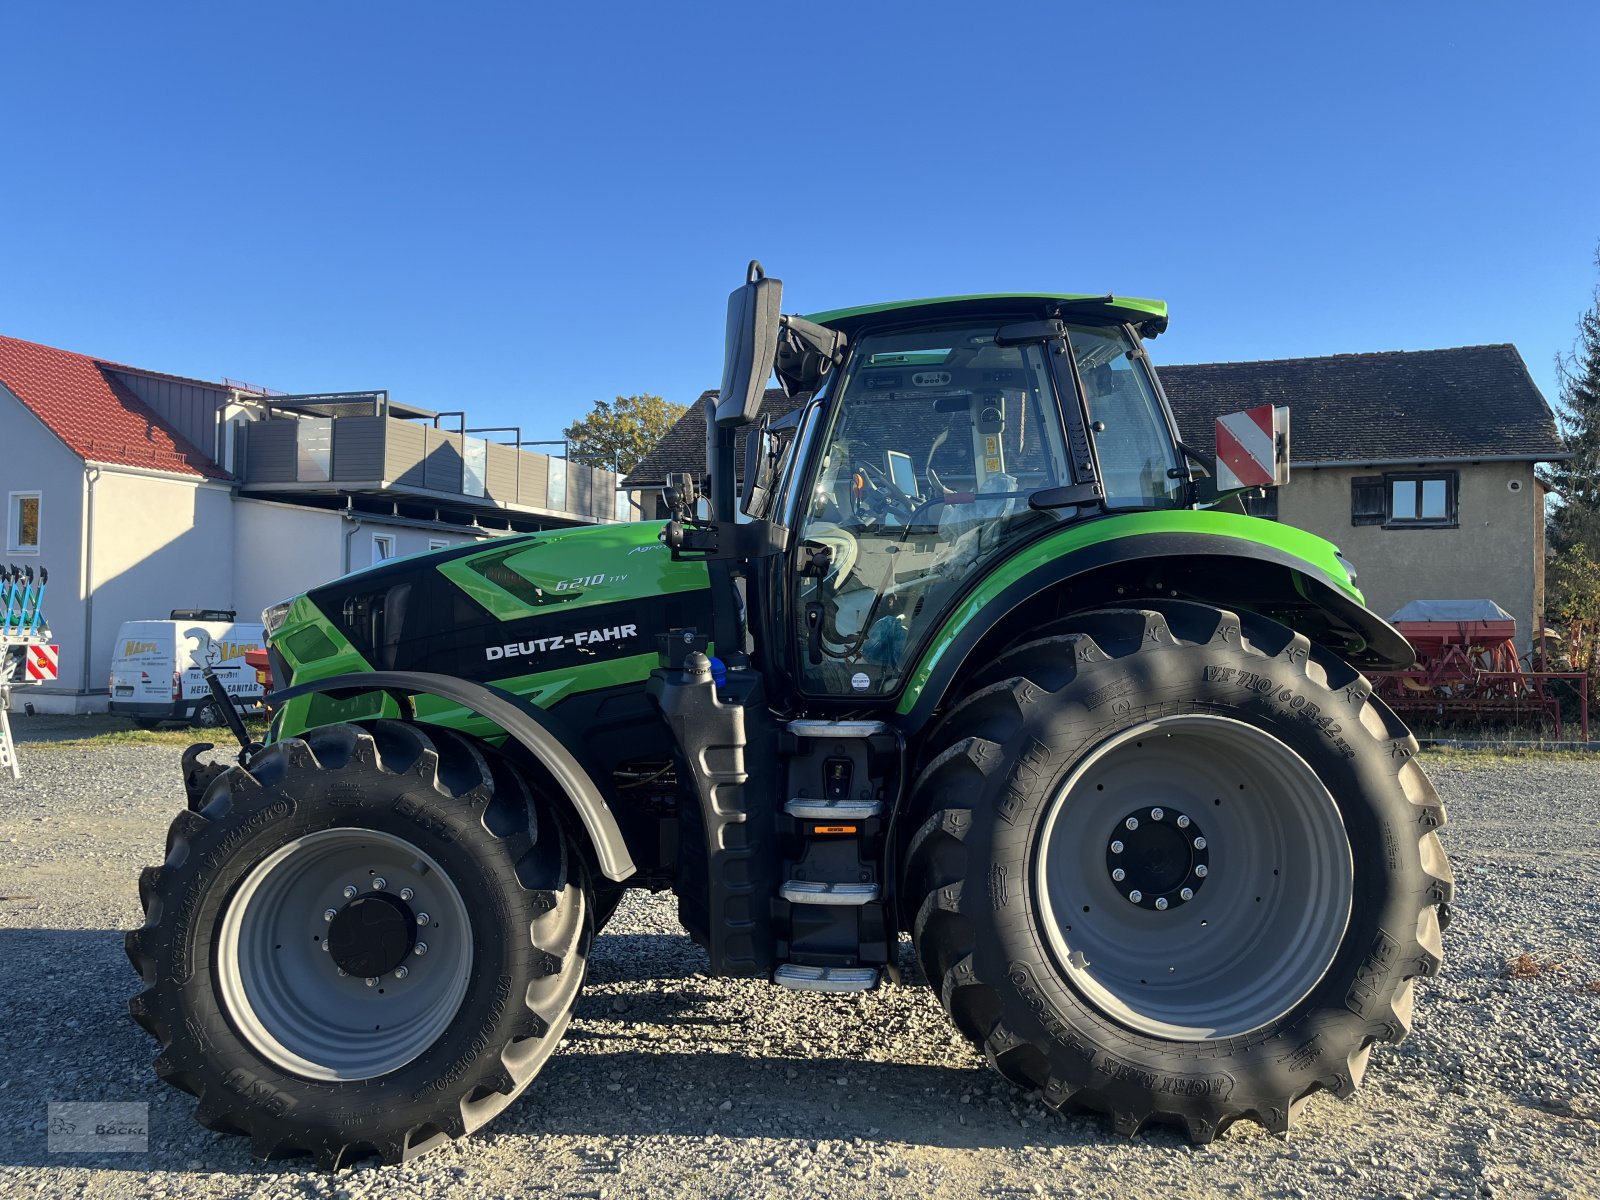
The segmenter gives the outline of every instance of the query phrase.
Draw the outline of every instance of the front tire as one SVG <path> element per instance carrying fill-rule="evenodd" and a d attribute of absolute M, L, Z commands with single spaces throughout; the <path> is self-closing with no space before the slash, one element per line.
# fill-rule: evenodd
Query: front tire
<path fill-rule="evenodd" d="M 134 1019 L 161 1043 L 156 1074 L 198 1098 L 197 1119 L 208 1128 L 247 1135 L 262 1159 L 309 1152 L 330 1171 L 370 1153 L 389 1163 L 406 1160 L 483 1125 L 528 1086 L 563 1034 L 582 980 L 593 925 L 580 870 L 550 806 L 534 796 L 509 762 L 486 747 L 446 730 L 380 720 L 368 726 L 334 725 L 277 743 L 211 782 L 199 810 L 182 813 L 170 828 L 166 861 L 139 879 L 146 924 L 126 936 L 127 953 L 147 986 L 129 1004 Z"/>
<path fill-rule="evenodd" d="M 1061 631 L 1003 654 L 935 731 L 912 798 L 920 822 L 907 850 L 905 894 L 920 963 L 956 1025 L 1004 1076 L 1056 1108 L 1086 1107 L 1110 1113 L 1117 1131 L 1131 1136 L 1149 1121 L 1176 1124 L 1201 1144 L 1246 1115 L 1283 1134 L 1306 1097 L 1321 1088 L 1348 1096 L 1360 1082 L 1374 1042 L 1400 1040 L 1409 1029 L 1415 978 L 1440 969 L 1440 914 L 1452 895 L 1451 873 L 1435 832 L 1445 819 L 1435 791 L 1413 759 L 1417 744 L 1357 672 L 1278 623 L 1189 603 L 1163 602 L 1148 609 L 1100 611 L 1068 619 Z"/>

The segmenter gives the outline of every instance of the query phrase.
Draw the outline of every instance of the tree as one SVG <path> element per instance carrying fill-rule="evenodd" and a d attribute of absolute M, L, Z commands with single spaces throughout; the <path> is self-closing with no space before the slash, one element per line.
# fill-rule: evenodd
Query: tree
<path fill-rule="evenodd" d="M 1600 285 L 1592 292 L 1592 303 L 1579 319 L 1577 339 L 1571 352 L 1557 355 L 1560 389 L 1556 416 L 1572 457 L 1564 462 L 1549 465 L 1543 477 L 1558 495 L 1549 520 L 1552 547 L 1557 557 L 1581 544 L 1600 553 Z M 1600 249 L 1596 249 L 1596 266 L 1600 268 Z"/>
<path fill-rule="evenodd" d="M 1549 518 L 1549 538 L 1553 554 L 1548 575 L 1547 610 L 1565 637 L 1568 667 L 1591 675 L 1591 693 L 1600 682 L 1600 563 L 1595 558 L 1600 554 L 1600 288 L 1596 286 L 1590 306 L 1581 314 L 1573 350 L 1557 357 L 1560 386 L 1556 417 L 1571 456 L 1564 462 L 1550 464 L 1542 476 L 1556 493 Z M 1600 268 L 1600 249 L 1596 249 L 1596 266 Z"/>
<path fill-rule="evenodd" d="M 686 412 L 686 407 L 647 393 L 624 397 L 618 396 L 613 402 L 595 401 L 593 411 L 562 431 L 569 444 L 568 455 L 572 462 L 628 473 L 651 451 Z"/>

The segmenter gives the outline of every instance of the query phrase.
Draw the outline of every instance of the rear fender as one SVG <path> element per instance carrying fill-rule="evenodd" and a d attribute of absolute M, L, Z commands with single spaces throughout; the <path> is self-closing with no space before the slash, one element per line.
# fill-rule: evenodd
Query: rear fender
<path fill-rule="evenodd" d="M 607 878 L 620 883 L 637 872 L 614 814 L 589 774 L 560 737 L 550 717 L 529 702 L 499 688 L 441 674 L 418 672 L 357 672 L 315 680 L 273 693 L 269 700 L 280 712 L 284 701 L 316 693 L 349 696 L 382 691 L 395 701 L 403 715 L 414 715 L 411 697 L 428 694 L 461 706 L 494 723 L 549 771 L 580 819 L 594 851 L 598 865 Z"/>
<path fill-rule="evenodd" d="M 1357 666 L 1378 669 L 1409 666 L 1415 659 L 1409 644 L 1393 626 L 1366 607 L 1347 578 L 1336 578 L 1320 565 L 1279 546 L 1240 537 L 1169 530 L 1103 540 L 1009 573 L 1005 563 L 958 605 L 923 654 L 896 708 L 897 723 L 907 731 L 919 728 L 960 692 L 961 680 L 1005 647 L 1051 620 L 1088 608 L 1132 604 L 1139 600 L 1176 597 L 1258 612 L 1288 625 Z"/>

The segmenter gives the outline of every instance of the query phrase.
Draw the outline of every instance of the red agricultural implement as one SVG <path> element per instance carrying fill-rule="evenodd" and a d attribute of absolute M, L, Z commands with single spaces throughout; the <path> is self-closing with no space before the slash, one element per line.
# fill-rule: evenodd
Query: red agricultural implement
<path fill-rule="evenodd" d="M 1409 670 L 1371 672 L 1377 692 L 1412 723 L 1426 722 L 1531 725 L 1550 729 L 1554 740 L 1564 740 L 1564 705 L 1575 705 L 1583 741 L 1589 740 L 1588 681 L 1585 673 L 1526 669 L 1515 647 L 1516 620 L 1488 599 L 1457 601 L 1413 601 L 1390 618 L 1415 649 L 1418 662 Z"/>

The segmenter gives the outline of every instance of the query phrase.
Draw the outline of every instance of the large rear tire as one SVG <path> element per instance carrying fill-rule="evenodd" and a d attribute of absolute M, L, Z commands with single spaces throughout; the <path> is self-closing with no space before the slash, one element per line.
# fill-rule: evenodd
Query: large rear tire
<path fill-rule="evenodd" d="M 1003 1076 L 1057 1108 L 1085 1107 L 1111 1114 L 1116 1131 L 1131 1136 L 1149 1121 L 1178 1125 L 1201 1144 L 1246 1115 L 1283 1134 L 1307 1096 L 1322 1088 L 1347 1097 L 1361 1081 L 1373 1043 L 1400 1040 L 1410 1028 L 1414 979 L 1439 970 L 1441 916 L 1452 894 L 1451 873 L 1435 832 L 1445 819 L 1436 792 L 1413 759 L 1417 744 L 1357 671 L 1275 622 L 1179 601 L 1142 609 L 1089 612 L 1000 657 L 933 733 L 914 792 L 904 891 L 920 963 L 955 1024 Z"/>
<path fill-rule="evenodd" d="M 134 1019 L 161 1043 L 157 1075 L 199 1098 L 196 1119 L 209 1128 L 247 1135 L 260 1158 L 310 1153 L 328 1170 L 373 1153 L 385 1162 L 404 1161 L 483 1125 L 528 1086 L 564 1033 L 584 972 L 592 921 L 579 866 L 549 805 L 531 794 L 518 772 L 496 752 L 447 730 L 380 721 L 320 728 L 274 745 L 211 782 L 199 810 L 182 813 L 170 828 L 166 860 L 139 879 L 146 924 L 126 936 L 127 953 L 147 986 L 129 1004 Z"/>

